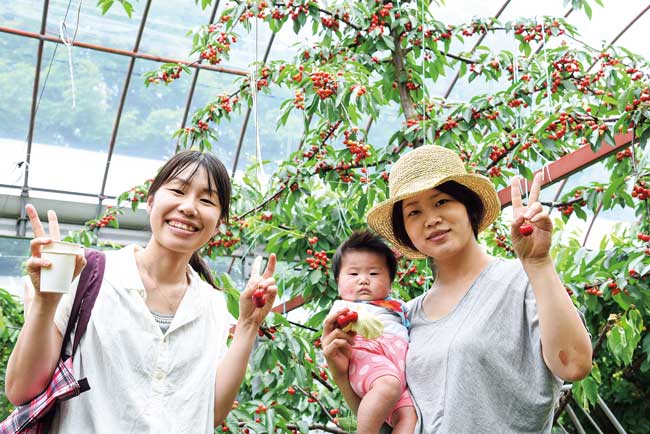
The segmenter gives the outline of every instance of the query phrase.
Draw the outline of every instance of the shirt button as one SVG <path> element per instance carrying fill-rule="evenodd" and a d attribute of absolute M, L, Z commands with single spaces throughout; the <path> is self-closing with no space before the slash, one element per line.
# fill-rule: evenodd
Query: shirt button
<path fill-rule="evenodd" d="M 154 376 L 156 380 L 162 380 L 164 377 L 164 373 L 162 372 L 163 371 L 157 370 L 154 375 Z"/>

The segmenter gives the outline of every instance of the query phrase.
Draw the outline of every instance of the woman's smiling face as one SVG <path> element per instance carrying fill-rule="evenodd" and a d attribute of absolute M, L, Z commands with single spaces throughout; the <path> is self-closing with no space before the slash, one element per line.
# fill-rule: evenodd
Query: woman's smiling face
<path fill-rule="evenodd" d="M 220 222 L 221 208 L 216 191 L 211 191 L 209 182 L 206 170 L 202 166 L 195 169 L 195 165 L 190 165 L 173 177 L 167 180 L 147 201 L 153 238 L 164 247 L 176 252 L 193 253 L 205 244 L 215 233 Z"/>
<path fill-rule="evenodd" d="M 434 259 L 456 254 L 462 251 L 474 238 L 473 232 L 466 207 L 454 197 L 437 189 L 425 191 L 403 200 L 402 207 L 402 212 L 405 230 L 411 240 L 418 251 Z"/>

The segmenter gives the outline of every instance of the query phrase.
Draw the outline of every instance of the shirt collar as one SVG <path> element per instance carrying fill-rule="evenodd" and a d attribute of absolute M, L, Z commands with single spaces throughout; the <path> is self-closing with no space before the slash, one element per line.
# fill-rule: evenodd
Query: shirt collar
<path fill-rule="evenodd" d="M 106 267 L 105 275 L 105 279 L 115 287 L 124 289 L 129 292 L 133 291 L 140 295 L 143 301 L 146 299 L 146 292 L 136 264 L 135 255 L 136 250 L 142 249 L 133 243 L 120 250 L 109 252 L 112 258 L 110 267 Z M 188 265 L 189 286 L 178 308 L 171 326 L 168 333 L 192 321 L 199 316 L 202 308 L 202 281 L 199 275 Z"/>
<path fill-rule="evenodd" d="M 111 260 L 106 268 L 105 275 L 105 279 L 116 288 L 123 288 L 129 291 L 134 291 L 141 295 L 144 300 L 146 293 L 137 266 L 135 258 L 135 251 L 141 247 L 131 244 L 120 250 L 109 252 Z"/>

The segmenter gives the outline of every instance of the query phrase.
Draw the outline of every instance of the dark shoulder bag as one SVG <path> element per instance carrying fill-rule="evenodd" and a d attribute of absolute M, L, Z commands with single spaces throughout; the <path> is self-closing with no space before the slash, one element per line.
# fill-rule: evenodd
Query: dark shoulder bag
<path fill-rule="evenodd" d="M 102 283 L 105 265 L 105 256 L 102 252 L 90 249 L 85 249 L 86 265 L 82 271 L 67 327 L 64 335 L 60 357 L 49 384 L 45 390 L 27 403 L 16 408 L 9 417 L 0 423 L 0 434 L 40 434 L 48 432 L 58 402 L 77 396 L 81 393 L 90 389 L 88 382 L 85 378 L 77 381 L 74 377 L 72 370 L 73 357 L 77 349 L 81 338 L 85 332 L 96 299 Z M 74 328 L 76 327 L 71 355 L 65 355 L 65 349 Z"/>

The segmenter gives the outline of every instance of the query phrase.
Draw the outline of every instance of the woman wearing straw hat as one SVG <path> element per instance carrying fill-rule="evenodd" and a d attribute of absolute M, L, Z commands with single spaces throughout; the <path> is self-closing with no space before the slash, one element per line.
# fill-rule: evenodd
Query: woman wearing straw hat
<path fill-rule="evenodd" d="M 538 201 L 542 176 L 535 176 L 527 206 L 523 204 L 518 179 L 512 182 L 513 221 L 511 227 L 511 239 L 519 260 L 506 260 L 488 256 L 477 242 L 477 235 L 496 219 L 500 211 L 500 204 L 493 185 L 486 177 L 468 173 L 461 159 L 452 151 L 439 146 L 425 145 L 402 156 L 392 169 L 389 181 L 389 199 L 372 208 L 367 217 L 369 225 L 393 244 L 398 251 L 409 258 L 431 258 L 435 272 L 435 282 L 429 290 L 409 303 L 410 343 L 406 364 L 406 377 L 419 417 L 417 433 L 551 433 L 553 410 L 563 380 L 574 381 L 585 377 L 591 369 L 591 345 L 589 335 L 556 272 L 549 254 L 553 223 Z M 352 409 L 357 409 L 359 400 L 350 387 L 347 375 L 348 358 L 352 337 L 335 327 L 336 315 L 326 319 L 323 336 L 323 348 L 335 381 Z"/>

